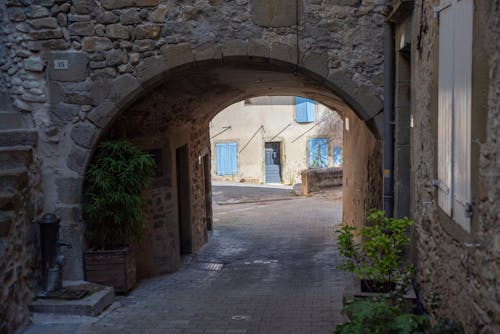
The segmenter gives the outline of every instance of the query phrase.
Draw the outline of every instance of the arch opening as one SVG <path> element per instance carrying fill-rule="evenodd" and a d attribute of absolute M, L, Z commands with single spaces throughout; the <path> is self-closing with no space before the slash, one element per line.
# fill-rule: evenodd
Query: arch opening
<path fill-rule="evenodd" d="M 207 241 L 207 228 L 211 213 L 209 209 L 211 198 L 207 198 L 206 183 L 207 174 L 205 169 L 210 167 L 212 150 L 210 146 L 209 121 L 222 110 L 239 101 L 260 96 L 299 96 L 314 100 L 337 112 L 344 122 L 343 133 L 344 177 L 343 222 L 352 225 L 361 225 L 366 209 L 381 206 L 382 166 L 380 139 L 373 118 L 366 120 L 366 110 L 359 110 L 364 102 L 355 100 L 351 95 L 349 103 L 339 95 L 348 95 L 345 91 L 337 89 L 325 79 L 289 64 L 266 62 L 243 62 L 239 60 L 225 63 L 211 62 L 188 64 L 167 72 L 160 71 L 139 87 L 117 85 L 112 87 L 109 98 L 94 110 L 100 112 L 99 117 L 90 113 L 88 121 L 99 129 L 88 153 L 87 162 L 91 161 L 91 155 L 100 140 L 115 138 L 127 139 L 149 152 L 154 152 L 160 170 L 146 196 L 152 205 L 148 210 L 145 246 L 139 247 L 138 262 L 138 275 L 144 277 L 176 270 L 180 263 L 178 188 L 187 186 L 190 190 L 190 251 L 195 252 Z M 177 184 L 179 151 L 180 147 L 187 147 L 188 174 L 189 184 Z M 68 277 L 79 278 L 83 274 L 76 265 L 69 265 Z M 119 87 L 127 87 L 123 92 Z"/>

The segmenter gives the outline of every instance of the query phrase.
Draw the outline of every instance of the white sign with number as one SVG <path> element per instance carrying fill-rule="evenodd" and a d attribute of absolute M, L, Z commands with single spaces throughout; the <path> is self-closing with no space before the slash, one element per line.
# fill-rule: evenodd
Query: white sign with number
<path fill-rule="evenodd" d="M 61 70 L 65 70 L 69 68 L 69 64 L 67 59 L 58 59 L 54 60 L 54 69 Z"/>

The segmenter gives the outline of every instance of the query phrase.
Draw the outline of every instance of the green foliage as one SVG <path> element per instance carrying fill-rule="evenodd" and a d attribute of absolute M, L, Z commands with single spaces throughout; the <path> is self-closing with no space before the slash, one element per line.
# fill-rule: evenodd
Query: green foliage
<path fill-rule="evenodd" d="M 400 283 L 402 279 L 411 274 L 412 268 L 404 262 L 404 252 L 409 242 L 407 234 L 407 229 L 413 222 L 407 218 L 398 219 L 385 217 L 384 211 L 371 209 L 368 213 L 367 217 L 368 225 L 362 228 L 359 233 L 362 238 L 362 243 L 355 243 L 353 231 L 357 230 L 353 227 L 345 226 L 339 231 L 338 239 L 340 254 L 346 258 L 345 262 L 339 266 L 339 268 L 353 273 L 357 275 L 362 279 L 369 279 L 374 281 Z"/>
<path fill-rule="evenodd" d="M 348 304 L 341 312 L 345 314 L 350 314 L 352 318 L 351 322 L 338 325 L 335 331 L 336 334 L 462 334 L 463 330 L 456 322 L 448 320 L 442 320 L 432 327 L 427 315 L 417 315 L 412 313 L 401 305 L 392 304 L 387 300 L 383 298 L 372 298 L 370 299 L 357 299 Z"/>
<path fill-rule="evenodd" d="M 337 326 L 335 334 L 362 334 L 366 333 L 375 334 L 392 334 L 421 333 L 428 325 L 428 321 L 427 317 L 405 312 L 399 306 L 391 305 L 383 298 L 375 298 L 371 299 L 357 299 L 347 305 L 342 311 L 344 313 L 352 314 L 352 321 L 344 324 Z"/>
<path fill-rule="evenodd" d="M 155 162 L 151 156 L 143 152 L 139 148 L 124 140 L 103 141 L 98 147 L 93 161 L 86 174 L 86 183 L 84 193 L 86 200 L 83 210 L 86 226 L 85 236 L 90 246 L 100 249 L 107 249 L 125 245 L 132 241 L 140 241 L 143 234 L 143 228 L 145 200 L 141 197 L 141 193 L 149 186 L 151 178 L 155 172 Z"/>

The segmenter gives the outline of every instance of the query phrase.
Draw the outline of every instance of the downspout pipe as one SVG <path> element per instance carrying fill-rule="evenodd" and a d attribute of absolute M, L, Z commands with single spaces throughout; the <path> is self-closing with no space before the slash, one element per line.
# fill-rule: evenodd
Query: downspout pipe
<path fill-rule="evenodd" d="M 383 188 L 384 209 L 386 217 L 393 217 L 394 209 L 394 80 L 395 76 L 394 65 L 394 25 L 390 22 L 386 21 L 384 28 L 384 141 L 383 139 L 384 146 L 383 159 L 384 157 Z"/>

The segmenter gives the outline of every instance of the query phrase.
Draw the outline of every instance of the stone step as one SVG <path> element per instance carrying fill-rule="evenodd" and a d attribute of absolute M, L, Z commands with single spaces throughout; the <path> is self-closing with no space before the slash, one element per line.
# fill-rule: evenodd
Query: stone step
<path fill-rule="evenodd" d="M 16 129 L 20 129 L 25 128 L 27 123 L 26 116 L 20 113 L 14 112 L 8 112 L 0 111 L 0 130 Z"/>
<path fill-rule="evenodd" d="M 36 146 L 37 142 L 38 134 L 36 130 L 32 129 L 17 129 L 13 130 L 0 130 L 0 146 L 6 147 L 13 146 Z"/>
<path fill-rule="evenodd" d="M 11 227 L 16 215 L 14 211 L 0 211 L 0 238 L 6 237 L 10 234 Z"/>
<path fill-rule="evenodd" d="M 5 188 L 0 190 L 0 210 L 14 210 L 19 208 L 20 202 L 20 198 L 19 194 L 15 189 L 11 188 Z"/>
<path fill-rule="evenodd" d="M 28 168 L 13 168 L 11 169 L 4 169 L 0 170 L 0 189 L 12 188 L 18 190 L 20 190 L 25 187 L 28 183 L 29 178 L 28 173 Z"/>
<path fill-rule="evenodd" d="M 8 169 L 24 167 L 29 166 L 33 160 L 32 147 L 28 146 L 13 146 L 9 147 L 0 147 L 0 166 L 3 168 Z"/>

